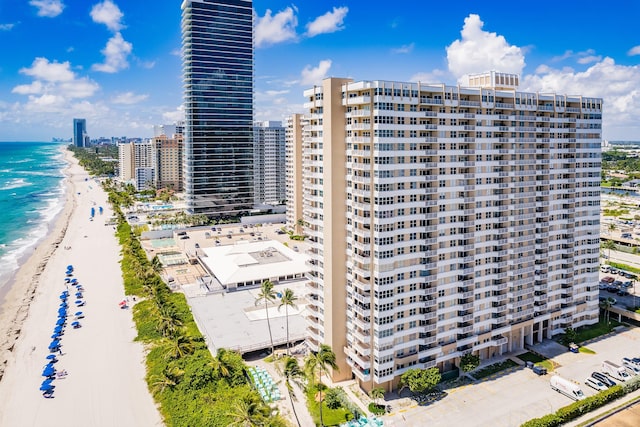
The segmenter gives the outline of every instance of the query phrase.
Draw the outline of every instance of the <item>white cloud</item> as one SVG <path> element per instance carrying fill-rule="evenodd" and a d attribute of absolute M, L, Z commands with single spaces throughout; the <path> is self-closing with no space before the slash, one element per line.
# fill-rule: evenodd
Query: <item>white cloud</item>
<path fill-rule="evenodd" d="M 627 53 L 627 55 L 631 56 L 640 55 L 640 45 L 638 45 L 630 49 Z"/>
<path fill-rule="evenodd" d="M 404 45 L 398 48 L 392 49 L 392 53 L 399 54 L 407 54 L 412 52 L 415 46 L 414 42 L 407 45 Z"/>
<path fill-rule="evenodd" d="M 577 72 L 571 68 L 555 69 L 548 66 L 539 66 L 534 75 L 528 75 L 521 79 L 520 90 L 534 92 L 553 92 L 596 97 L 600 97 L 604 99 L 603 129 L 604 133 L 615 132 L 620 128 L 631 128 L 637 125 L 637 118 L 640 111 L 640 65 L 630 66 L 619 65 L 611 58 L 606 57 L 601 61 L 594 64 L 585 70 Z"/>
<path fill-rule="evenodd" d="M 129 64 L 126 57 L 132 52 L 132 44 L 124 40 L 120 33 L 117 33 L 109 39 L 105 48 L 101 52 L 105 57 L 104 63 L 100 64 L 94 64 L 92 67 L 93 70 L 109 73 L 114 73 L 120 70 L 128 68 Z"/>
<path fill-rule="evenodd" d="M 120 31 L 124 27 L 121 21 L 124 15 L 117 6 L 109 0 L 105 0 L 104 2 L 94 5 L 91 10 L 90 15 L 94 22 L 105 24 L 109 30 L 116 32 Z"/>
<path fill-rule="evenodd" d="M 61 0 L 32 0 L 28 3 L 38 9 L 37 15 L 43 17 L 55 17 L 61 14 L 65 6 Z"/>
<path fill-rule="evenodd" d="M 52 82 L 72 81 L 76 77 L 70 67 L 70 63 L 67 61 L 63 63 L 51 62 L 46 58 L 39 57 L 35 59 L 30 68 L 24 68 L 20 69 L 20 73 L 33 77 L 37 79 Z"/>
<path fill-rule="evenodd" d="M 449 70 L 456 76 L 458 80 L 464 83 L 463 76 L 474 73 L 479 73 L 493 70 L 502 72 L 522 74 L 525 63 L 524 55 L 520 47 L 509 44 L 503 36 L 482 30 L 484 24 L 476 14 L 470 14 L 464 21 L 460 40 L 456 40 L 446 48 Z"/>
<path fill-rule="evenodd" d="M 0 31 L 10 31 L 16 25 L 13 23 L 9 23 L 5 24 L 0 24 Z"/>
<path fill-rule="evenodd" d="M 300 84 L 307 86 L 316 85 L 320 83 L 326 76 L 328 71 L 332 64 L 332 60 L 321 60 L 318 66 L 314 68 L 308 65 L 302 70 Z"/>
<path fill-rule="evenodd" d="M 46 58 L 36 58 L 30 67 L 21 69 L 20 73 L 35 79 L 30 83 L 15 86 L 11 92 L 20 95 L 27 95 L 27 100 L 23 105 L 19 104 L 13 107 L 18 111 L 23 110 L 21 114 L 42 113 L 47 113 L 65 114 L 79 99 L 91 97 L 98 91 L 99 85 L 86 77 L 78 77 L 72 70 L 69 62 L 60 63 L 56 62 L 51 62 Z M 37 116 L 29 116 L 29 120 Z"/>
<path fill-rule="evenodd" d="M 36 80 L 29 84 L 19 85 L 12 89 L 12 93 L 15 93 L 23 95 L 35 94 L 39 94 L 43 93 L 44 87 L 43 82 Z"/>
<path fill-rule="evenodd" d="M 298 23 L 296 13 L 292 7 L 288 7 L 273 16 L 271 10 L 267 9 L 263 17 L 255 16 L 255 46 L 259 47 L 291 40 L 295 40 L 297 36 L 296 31 L 296 27 Z"/>
<path fill-rule="evenodd" d="M 129 105 L 136 104 L 145 100 L 148 98 L 148 94 L 135 94 L 132 92 L 127 92 L 116 95 L 112 99 L 112 103 L 116 104 L 120 104 Z"/>
<path fill-rule="evenodd" d="M 333 7 L 333 10 L 321 15 L 311 22 L 307 24 L 306 29 L 307 29 L 306 36 L 312 37 L 320 34 L 331 33 L 344 29 L 344 20 L 349 10 L 348 7 L 338 7 L 340 8 Z"/>
<path fill-rule="evenodd" d="M 174 123 L 178 121 L 183 120 L 185 119 L 184 106 L 180 105 L 174 111 L 170 111 L 162 113 L 162 117 L 165 123 Z"/>
<path fill-rule="evenodd" d="M 580 64 L 587 64 L 600 61 L 603 57 L 599 55 L 587 55 L 589 56 L 585 56 L 578 58 L 577 62 Z"/>

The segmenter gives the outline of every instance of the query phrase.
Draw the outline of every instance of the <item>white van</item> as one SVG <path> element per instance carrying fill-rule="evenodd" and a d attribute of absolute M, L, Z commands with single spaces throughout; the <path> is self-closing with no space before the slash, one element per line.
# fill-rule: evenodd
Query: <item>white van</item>
<path fill-rule="evenodd" d="M 622 381 L 629 381 L 631 378 L 630 374 L 627 372 L 625 368 L 618 365 L 612 362 L 608 361 L 604 361 L 602 364 L 602 371 L 609 376 L 615 379 Z"/>
<path fill-rule="evenodd" d="M 572 382 L 557 375 L 554 375 L 550 380 L 550 385 L 552 389 L 561 393 L 569 397 L 574 400 L 581 400 L 586 397 L 583 392 L 580 388 L 578 384 Z"/>

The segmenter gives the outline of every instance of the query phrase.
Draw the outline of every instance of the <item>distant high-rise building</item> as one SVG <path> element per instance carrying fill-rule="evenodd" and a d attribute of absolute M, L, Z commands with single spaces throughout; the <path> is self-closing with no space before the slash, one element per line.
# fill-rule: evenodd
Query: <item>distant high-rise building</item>
<path fill-rule="evenodd" d="M 172 136 L 160 135 L 152 139 L 152 163 L 155 170 L 155 185 L 156 189 L 161 189 L 165 188 L 177 191 L 182 191 L 183 181 L 183 153 L 184 147 L 182 134 L 175 134 Z"/>
<path fill-rule="evenodd" d="M 312 270 L 309 274 L 308 342 L 313 350 L 323 343 L 333 347 L 340 370 L 332 374 L 336 380 L 353 377 L 366 391 L 378 386 L 393 389 L 407 369 L 437 367 L 444 372 L 459 366 L 461 356 L 470 352 L 485 360 L 562 333 L 567 328 L 598 323 L 598 295 L 602 98 L 519 92 L 517 75 L 490 73 L 471 77 L 471 87 L 330 78 L 304 92 L 309 121 L 303 132 L 303 212 Z"/>
<path fill-rule="evenodd" d="M 74 118 L 73 121 L 73 142 L 76 147 L 87 147 L 89 144 L 89 138 L 87 134 L 86 127 L 86 119 L 82 119 Z"/>
<path fill-rule="evenodd" d="M 184 0 L 182 4 L 182 39 L 185 118 L 185 155 L 184 162 L 185 196 L 188 212 L 196 214 L 205 214 L 211 216 L 235 216 L 252 210 L 254 202 L 253 169 L 253 22 L 252 0 Z"/>
<path fill-rule="evenodd" d="M 286 226 L 298 234 L 302 233 L 303 210 L 302 197 L 302 162 L 303 158 L 302 153 L 303 127 L 305 122 L 301 114 L 294 114 L 286 118 L 285 129 L 285 140 L 286 152 L 285 156 L 286 168 Z"/>
<path fill-rule="evenodd" d="M 256 122 L 254 128 L 254 191 L 256 204 L 276 205 L 281 204 L 286 197 L 285 154 L 285 129 L 280 121 L 265 121 L 263 122 Z"/>

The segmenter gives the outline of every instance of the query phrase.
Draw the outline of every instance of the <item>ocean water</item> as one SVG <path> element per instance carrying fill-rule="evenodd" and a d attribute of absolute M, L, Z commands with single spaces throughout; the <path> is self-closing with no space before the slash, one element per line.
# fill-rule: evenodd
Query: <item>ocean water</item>
<path fill-rule="evenodd" d="M 52 220 L 62 209 L 64 200 L 64 186 L 62 170 L 65 165 L 63 150 L 64 145 L 59 143 L 29 142 L 0 142 L 0 299 L 6 291 L 7 284 L 19 266 L 19 262 L 27 255 L 32 252 L 37 242 L 47 234 Z"/>

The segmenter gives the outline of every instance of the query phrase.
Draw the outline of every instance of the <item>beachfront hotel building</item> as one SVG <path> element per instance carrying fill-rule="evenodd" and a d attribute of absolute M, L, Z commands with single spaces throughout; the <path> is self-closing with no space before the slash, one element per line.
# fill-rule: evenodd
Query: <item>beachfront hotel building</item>
<path fill-rule="evenodd" d="M 282 125 L 282 121 L 263 121 L 254 123 L 254 196 L 256 205 L 278 205 L 282 204 L 286 197 L 285 172 L 285 129 Z"/>
<path fill-rule="evenodd" d="M 160 135 L 145 141 L 127 142 L 118 144 L 119 163 L 118 174 L 120 181 L 132 183 L 137 190 L 154 189 L 168 189 L 176 191 L 182 191 L 183 143 L 183 137 L 180 133 L 170 136 Z"/>
<path fill-rule="evenodd" d="M 377 386 L 392 390 L 407 369 L 437 367 L 443 372 L 454 370 L 463 354 L 471 352 L 485 359 L 518 349 L 574 327 L 598 322 L 599 223 L 602 99 L 549 93 L 519 93 L 517 75 L 493 72 L 471 77 L 471 87 L 330 78 L 305 92 L 308 123 L 302 132 L 303 170 L 302 209 L 311 255 L 308 289 L 309 343 L 314 350 L 322 343 L 329 344 L 336 353 L 340 370 L 333 373 L 335 381 L 354 377 L 365 391 Z"/>
<path fill-rule="evenodd" d="M 205 214 L 213 217 L 236 216 L 251 211 L 254 203 L 253 166 L 253 39 L 252 4 L 251 0 L 183 0 L 182 5 L 182 49 L 185 119 L 185 150 L 184 165 L 185 197 L 188 213 Z"/>
<path fill-rule="evenodd" d="M 303 220 L 302 203 L 302 162 L 303 158 L 302 153 L 302 135 L 303 127 L 305 122 L 303 114 L 293 114 L 285 119 L 285 160 L 286 164 L 285 168 L 286 206 L 286 227 L 298 234 L 302 234 L 301 221 Z"/>

